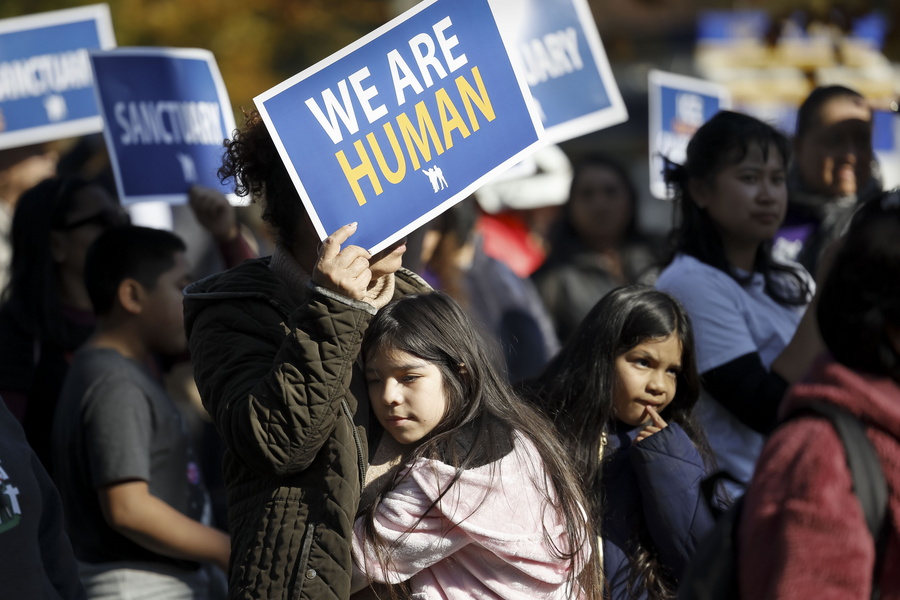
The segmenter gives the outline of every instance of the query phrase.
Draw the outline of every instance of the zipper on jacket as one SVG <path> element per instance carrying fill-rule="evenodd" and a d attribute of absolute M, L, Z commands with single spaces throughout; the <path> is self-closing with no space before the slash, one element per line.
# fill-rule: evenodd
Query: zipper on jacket
<path fill-rule="evenodd" d="M 346 401 L 346 399 L 341 399 L 341 405 L 342 409 L 350 424 L 356 446 L 358 461 L 358 470 L 360 482 L 360 493 L 364 487 L 366 467 L 363 456 L 361 439 L 360 439 L 357 427 L 353 420 L 352 414 Z"/>
<path fill-rule="evenodd" d="M 299 559 L 299 567 L 295 575 L 295 593 L 291 595 L 298 600 L 302 597 L 303 588 L 307 579 L 314 579 L 318 574 L 313 570 L 309 568 L 309 557 L 314 536 L 315 530 L 315 522 L 307 521 L 306 529 Z"/>

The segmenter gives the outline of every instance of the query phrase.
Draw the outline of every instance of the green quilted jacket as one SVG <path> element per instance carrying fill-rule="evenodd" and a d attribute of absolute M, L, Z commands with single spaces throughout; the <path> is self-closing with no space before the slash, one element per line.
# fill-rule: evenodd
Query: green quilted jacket
<path fill-rule="evenodd" d="M 195 376 L 204 405 L 226 445 L 224 467 L 232 548 L 229 582 L 229 599 L 294 600 L 298 599 L 347 600 L 350 588 L 352 527 L 367 463 L 366 426 L 368 414 L 364 380 L 357 359 L 363 334 L 376 309 L 311 286 L 305 298 L 291 298 L 288 289 L 269 268 L 269 259 L 257 259 L 190 285 L 185 291 L 185 322 Z M 396 277 L 395 296 L 429 289 L 415 274 L 401 270 Z"/>

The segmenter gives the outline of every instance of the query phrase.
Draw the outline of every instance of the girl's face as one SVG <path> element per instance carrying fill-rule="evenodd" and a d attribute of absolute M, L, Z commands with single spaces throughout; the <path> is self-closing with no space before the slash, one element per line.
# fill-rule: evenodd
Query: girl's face
<path fill-rule="evenodd" d="M 797 162 L 804 185 L 811 191 L 829 196 L 854 195 L 871 180 L 871 163 L 873 158 L 872 141 L 872 116 L 868 107 L 860 100 L 848 97 L 839 97 L 825 103 L 819 110 L 815 124 L 797 143 Z"/>
<path fill-rule="evenodd" d="M 787 191 L 784 160 L 778 151 L 770 145 L 767 158 L 758 144 L 752 144 L 744 158 L 738 162 L 728 164 L 717 173 L 712 182 L 699 182 L 691 191 L 696 203 L 701 209 L 705 209 L 721 235 L 726 248 L 737 246 L 748 246 L 754 249 L 764 242 L 773 238 L 783 222 L 787 206 Z"/>
<path fill-rule="evenodd" d="M 445 416 L 448 404 L 441 371 L 436 365 L 403 351 L 383 349 L 372 353 L 366 360 L 366 375 L 369 397 L 377 419 L 388 432 L 401 444 L 417 443 L 430 434 Z"/>
<path fill-rule="evenodd" d="M 585 166 L 573 187 L 569 216 L 572 224 L 579 236 L 587 242 L 596 241 L 606 242 L 615 244 L 623 237 L 630 221 L 632 213 L 631 201 L 627 187 L 614 169 L 600 165 Z"/>
<path fill-rule="evenodd" d="M 615 361 L 616 386 L 614 393 L 614 406 L 616 418 L 623 423 L 636 427 L 650 421 L 646 408 L 651 405 L 659 414 L 672 402 L 676 391 L 677 378 L 682 366 L 682 343 L 675 332 L 664 338 L 648 339 L 617 357 Z"/>

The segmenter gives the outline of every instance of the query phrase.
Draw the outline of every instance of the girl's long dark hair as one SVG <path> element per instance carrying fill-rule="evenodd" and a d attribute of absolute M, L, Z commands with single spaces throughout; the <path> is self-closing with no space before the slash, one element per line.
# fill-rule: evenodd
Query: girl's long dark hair
<path fill-rule="evenodd" d="M 16 208 L 11 229 L 12 253 L 10 281 L 2 296 L 4 309 L 9 311 L 25 331 L 38 338 L 51 340 L 64 349 L 73 349 L 75 341 L 69 339 L 61 308 L 57 283 L 57 266 L 51 253 L 51 230 L 65 224 L 65 217 L 75 206 L 75 197 L 80 190 L 92 184 L 84 179 L 68 176 L 61 176 L 44 180 L 21 195 Z"/>
<path fill-rule="evenodd" d="M 706 461 L 711 462 L 711 453 L 702 430 L 692 418 L 692 411 L 699 397 L 700 384 L 696 366 L 692 328 L 687 314 L 676 300 L 666 293 L 646 286 L 633 285 L 618 288 L 605 295 L 584 319 L 574 335 L 547 367 L 541 377 L 530 385 L 530 396 L 553 421 L 575 463 L 577 475 L 583 484 L 594 521 L 598 523 L 603 519 L 602 462 L 599 451 L 602 433 L 608 430 L 615 418 L 614 397 L 616 386 L 615 359 L 645 341 L 676 335 L 682 346 L 682 361 L 673 400 L 660 415 L 669 423 L 679 423 Z M 643 588 L 651 599 L 673 597 L 674 584 L 659 564 L 644 530 L 635 533 L 628 555 L 632 568 L 632 575 L 629 585 L 637 596 Z"/>
<path fill-rule="evenodd" d="M 680 216 L 680 224 L 674 232 L 674 250 L 691 256 L 729 275 L 744 287 L 749 283 L 750 275 L 742 276 L 727 261 L 722 240 L 708 212 L 697 205 L 690 192 L 690 180 L 700 180 L 710 184 L 724 167 L 743 161 L 752 146 L 759 145 L 765 158 L 773 151 L 778 152 L 786 168 L 790 158 L 790 146 L 786 137 L 771 126 L 751 116 L 729 111 L 721 111 L 699 128 L 688 144 L 686 162 L 681 166 L 666 160 L 665 180 L 675 195 L 675 204 Z M 811 295 L 808 281 L 794 267 L 777 262 L 772 255 L 772 242 L 768 241 L 760 245 L 755 259 L 754 270 L 764 276 L 766 294 L 782 305 L 795 306 L 807 304 Z"/>
<path fill-rule="evenodd" d="M 440 291 L 406 296 L 394 301 L 379 311 L 366 332 L 362 349 L 364 358 L 383 351 L 402 351 L 434 364 L 441 370 L 448 411 L 438 426 L 406 459 L 406 466 L 420 458 L 435 459 L 456 468 L 456 473 L 450 484 L 443 490 L 433 506 L 449 491 L 466 469 L 492 464 L 511 453 L 516 435 L 524 436 L 535 446 L 543 462 L 544 472 L 536 485 L 549 503 L 557 509 L 566 527 L 567 545 L 545 536 L 545 542 L 559 557 L 569 561 L 570 585 L 583 591 L 586 598 L 601 598 L 602 588 L 601 565 L 596 551 L 597 537 L 593 524 L 584 510 L 588 503 L 562 445 L 552 433 L 552 427 L 540 413 L 521 399 L 494 367 L 485 341 L 456 301 Z M 406 475 L 402 468 L 378 491 L 374 504 L 364 512 L 366 537 L 383 569 L 389 569 L 391 547 L 375 533 L 374 516 L 380 500 Z M 391 596 L 396 598 L 396 590 L 391 589 Z"/>

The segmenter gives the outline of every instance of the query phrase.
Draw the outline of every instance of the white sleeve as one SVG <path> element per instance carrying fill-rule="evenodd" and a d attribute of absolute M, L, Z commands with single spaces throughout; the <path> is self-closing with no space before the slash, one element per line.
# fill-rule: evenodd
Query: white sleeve
<path fill-rule="evenodd" d="M 686 310 L 693 326 L 698 367 L 698 372 L 702 374 L 716 367 L 726 364 L 739 357 L 758 351 L 746 318 L 746 307 L 740 286 L 724 273 L 718 272 L 681 269 L 676 273 L 663 273 L 656 284 L 657 288 L 674 296 Z"/>

